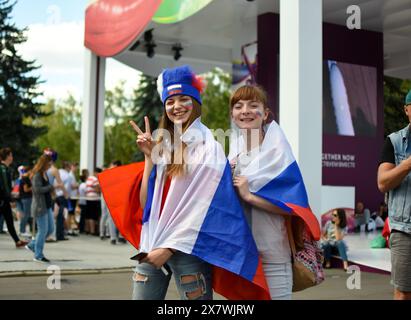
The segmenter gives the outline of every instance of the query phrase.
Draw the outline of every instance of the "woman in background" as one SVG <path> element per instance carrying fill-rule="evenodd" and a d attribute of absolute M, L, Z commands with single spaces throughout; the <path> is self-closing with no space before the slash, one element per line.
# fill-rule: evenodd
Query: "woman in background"
<path fill-rule="evenodd" d="M 333 251 L 338 250 L 340 256 L 343 262 L 344 271 L 348 269 L 348 260 L 346 250 L 346 245 L 343 239 L 347 232 L 346 227 L 346 215 L 344 209 L 337 209 L 332 212 L 332 219 L 327 222 L 324 227 L 322 235 L 322 247 L 324 251 L 325 265 L 326 269 L 331 267 L 331 256 Z"/>
<path fill-rule="evenodd" d="M 43 250 L 46 239 L 49 236 L 54 232 L 54 219 L 52 209 L 52 199 L 51 194 L 53 187 L 49 182 L 47 172 L 50 168 L 52 163 L 52 159 L 49 155 L 43 154 L 39 159 L 33 169 L 31 174 L 32 186 L 32 204 L 31 209 L 33 216 L 36 220 L 37 226 L 37 231 L 36 238 L 29 243 L 26 248 L 34 252 L 34 261 L 46 263 L 51 262 L 43 254 Z"/>

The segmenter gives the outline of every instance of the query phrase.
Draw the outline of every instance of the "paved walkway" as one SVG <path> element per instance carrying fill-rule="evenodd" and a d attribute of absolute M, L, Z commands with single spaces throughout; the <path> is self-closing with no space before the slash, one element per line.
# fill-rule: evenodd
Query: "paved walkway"
<path fill-rule="evenodd" d="M 83 273 L 96 273 L 105 270 L 118 270 L 131 269 L 136 263 L 128 258 L 135 254 L 135 249 L 129 244 L 121 244 L 111 245 L 109 239 L 102 240 L 98 237 L 86 235 L 81 235 L 77 237 L 69 237 L 70 240 L 45 244 L 44 255 L 50 260 L 52 264 L 60 267 L 62 274 Z M 0 234 L 0 277 L 5 276 L 32 275 L 40 272 L 43 274 L 49 265 L 33 261 L 33 253 L 24 248 L 16 249 L 15 245 L 11 238 L 8 234 Z"/>
<path fill-rule="evenodd" d="M 84 274 L 62 275 L 60 290 L 52 290 L 48 289 L 47 284 L 49 274 L 45 274 L 37 276 L 0 277 L 0 300 L 22 300 L 41 299 L 48 300 L 61 299 L 65 300 L 78 299 L 82 300 L 95 299 L 99 300 L 112 299 L 119 299 L 130 300 L 132 293 L 132 272 L 125 271 L 123 272 L 107 273 L 103 271 L 99 274 Z M 393 289 L 390 283 L 390 276 L 372 273 L 362 273 L 361 278 L 361 284 L 360 288 L 351 290 L 347 288 L 347 281 L 350 275 L 344 273 L 342 269 L 326 270 L 326 281 L 318 286 L 293 294 L 293 300 L 392 300 L 392 295 Z M 167 293 L 166 300 L 180 299 L 173 279 L 172 279 Z M 225 299 L 214 292 L 214 300 Z"/>

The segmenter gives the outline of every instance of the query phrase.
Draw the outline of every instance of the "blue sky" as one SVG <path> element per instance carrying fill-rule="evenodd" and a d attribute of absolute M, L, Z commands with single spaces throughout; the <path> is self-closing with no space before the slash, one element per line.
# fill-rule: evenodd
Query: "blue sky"
<path fill-rule="evenodd" d="M 13 19 L 17 24 L 20 27 L 36 23 L 46 23 L 49 19 L 53 19 L 53 15 L 56 15 L 56 9 L 58 10 L 62 21 L 80 21 L 84 20 L 84 11 L 88 1 L 84 0 L 75 0 L 69 1 L 65 0 L 18 0 L 13 12 Z"/>
<path fill-rule="evenodd" d="M 70 93 L 74 95 L 77 100 L 83 100 L 84 56 L 85 49 L 83 44 L 84 34 L 84 12 L 89 0 L 18 0 L 12 13 L 12 19 L 19 28 L 28 27 L 27 42 L 17 49 L 25 59 L 35 59 L 40 68 L 37 72 L 45 83 L 40 86 L 45 98 L 64 99 Z M 121 80 L 126 81 L 125 88 L 129 91 L 138 84 L 138 72 L 112 59 L 107 59 L 106 70 L 106 88 L 111 89 Z"/>

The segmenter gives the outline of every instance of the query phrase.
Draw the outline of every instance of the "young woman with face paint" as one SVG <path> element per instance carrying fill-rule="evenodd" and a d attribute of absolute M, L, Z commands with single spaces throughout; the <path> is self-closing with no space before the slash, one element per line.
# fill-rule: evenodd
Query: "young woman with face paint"
<path fill-rule="evenodd" d="M 236 90 L 233 94 L 230 101 L 231 118 L 237 133 L 230 141 L 230 152 L 228 157 L 232 168 L 234 184 L 242 201 L 242 205 L 253 234 L 261 258 L 266 279 L 269 287 L 271 299 L 291 299 L 293 282 L 291 256 L 286 221 L 293 214 L 293 220 L 298 220 L 298 225 L 304 226 L 304 222 L 309 221 L 307 225 L 309 231 L 319 237 L 319 227 L 318 222 L 313 213 L 305 208 L 294 209 L 287 199 L 302 203 L 301 199 L 307 198 L 303 181 L 289 145 L 281 129 L 275 121 L 268 123 L 268 119 L 270 111 L 267 104 L 267 96 L 263 89 L 257 86 L 246 85 Z"/>
<path fill-rule="evenodd" d="M 195 87 L 190 84 L 181 84 L 185 79 L 179 79 L 178 69 L 166 69 L 159 77 L 159 82 L 165 81 L 164 76 L 173 77 L 176 83 L 166 83 L 169 88 L 163 88 L 163 83 L 158 83 L 159 93 L 165 109 L 158 129 L 166 130 L 166 134 L 160 132 L 155 142 L 152 136 L 148 118 L 145 116 L 145 133 L 132 121 L 130 122 L 137 134 L 137 145 L 145 156 L 145 167 L 140 192 L 140 203 L 142 208 L 147 207 L 147 201 L 154 203 L 161 202 L 161 207 L 159 211 L 159 216 L 163 215 L 164 209 L 172 181 L 185 175 L 186 171 L 183 154 L 187 146 L 184 142 L 177 147 L 175 141 L 180 141 L 188 128 L 201 124 L 200 120 L 201 112 L 200 98 L 201 82 L 192 74 L 193 80 L 197 81 Z M 192 255 L 187 254 L 178 250 L 173 246 L 151 248 L 144 240 L 144 230 L 140 247 L 141 256 L 133 277 L 134 282 L 133 299 L 137 300 L 156 299 L 164 299 L 173 272 L 181 299 L 199 299 L 203 300 L 212 299 L 211 266 L 204 261 Z M 166 166 L 154 165 L 152 154 L 154 146 L 159 146 L 163 143 L 165 147 L 159 147 L 165 152 L 171 147 L 170 162 Z M 161 188 L 162 192 L 156 192 L 152 199 L 148 199 L 150 191 L 150 176 L 156 185 L 153 189 Z M 154 229 L 153 224 L 157 224 L 159 221 L 148 221 Z M 191 72 L 188 68 L 180 70 L 185 73 Z M 155 240 L 146 237 L 148 243 Z M 183 161 L 173 161 L 178 158 Z M 155 206 L 149 203 L 152 209 Z M 174 84 L 175 89 L 171 88 Z"/>
<path fill-rule="evenodd" d="M 188 66 L 166 69 L 158 78 L 158 89 L 165 109 L 158 131 L 151 134 L 149 119 L 145 117 L 145 131 L 143 132 L 134 122 L 130 122 L 137 134 L 137 145 L 146 157 L 141 183 L 138 181 L 140 206 L 143 209 L 141 233 L 135 243 L 140 253 L 134 258 L 138 261 L 133 278 L 134 282 L 133 299 L 164 299 L 166 294 L 169 282 L 173 273 L 181 299 L 212 299 L 214 289 L 229 298 L 238 298 L 237 292 L 233 295 L 232 284 L 225 285 L 223 273 L 228 272 L 232 278 L 238 276 L 242 278 L 235 285 L 240 285 L 248 291 L 241 297 L 258 298 L 267 297 L 267 290 L 257 282 L 258 289 L 247 289 L 247 285 L 255 286 L 253 275 L 256 273 L 254 258 L 258 257 L 257 250 L 234 189 L 232 182 L 229 165 L 221 145 L 215 140 L 211 131 L 201 123 L 201 82 Z M 233 224 L 233 228 L 226 228 L 225 223 Z M 214 273 L 214 266 L 219 268 L 218 274 Z M 251 263 L 252 269 L 245 265 Z"/>
<path fill-rule="evenodd" d="M 266 93 L 261 88 L 254 86 L 243 86 L 234 92 L 230 101 L 231 117 L 234 124 L 240 132 L 240 137 L 244 142 L 240 150 L 233 151 L 231 144 L 229 158 L 233 173 L 233 182 L 242 201 L 242 205 L 251 227 L 253 235 L 263 262 L 263 266 L 272 299 L 291 299 L 292 283 L 291 255 L 287 232 L 283 215 L 288 215 L 288 213 L 261 197 L 251 192 L 247 175 L 247 168 L 259 154 L 265 137 L 266 124 L 270 111 L 267 105 Z"/>

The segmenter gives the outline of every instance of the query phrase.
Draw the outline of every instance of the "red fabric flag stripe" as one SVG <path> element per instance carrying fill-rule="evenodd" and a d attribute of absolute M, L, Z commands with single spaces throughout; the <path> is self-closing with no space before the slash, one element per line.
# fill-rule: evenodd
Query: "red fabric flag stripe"
<path fill-rule="evenodd" d="M 260 260 L 252 283 L 248 280 L 225 269 L 213 266 L 213 289 L 218 293 L 230 300 L 271 300 L 271 298 L 268 287 L 263 270 L 261 260 Z"/>
<path fill-rule="evenodd" d="M 142 224 L 142 211 L 139 199 L 140 186 L 144 170 L 144 162 L 140 162 L 107 170 L 98 175 L 98 177 L 104 198 L 110 213 L 116 226 L 120 232 L 135 248 L 139 247 Z"/>
<path fill-rule="evenodd" d="M 299 206 L 294 204 L 288 203 L 286 203 L 287 206 L 292 209 L 295 214 L 304 220 L 305 223 L 309 229 L 311 233 L 311 234 L 316 241 L 320 240 L 321 234 L 320 226 L 318 221 L 316 217 L 309 207 L 307 208 Z"/>

